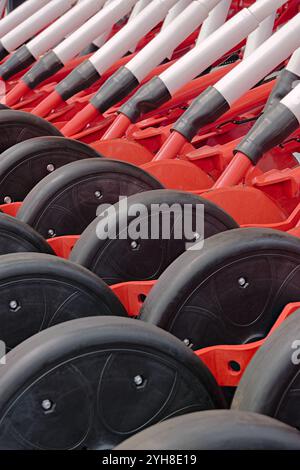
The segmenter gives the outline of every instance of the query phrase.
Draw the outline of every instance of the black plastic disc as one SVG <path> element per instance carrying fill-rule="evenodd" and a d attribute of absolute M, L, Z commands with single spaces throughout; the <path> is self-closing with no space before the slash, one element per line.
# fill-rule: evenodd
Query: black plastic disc
<path fill-rule="evenodd" d="M 168 190 L 156 190 L 134 195 L 128 198 L 126 205 L 121 202 L 115 205 L 115 210 L 106 214 L 102 222 L 107 238 L 99 236 L 100 227 L 99 223 L 100 217 L 92 222 L 84 232 L 72 251 L 71 260 L 86 267 L 98 275 L 109 284 L 137 280 L 148 280 L 157 279 L 170 264 L 187 249 L 192 247 L 198 237 L 208 237 L 226 230 L 237 228 L 237 225 L 231 217 L 211 202 L 190 193 Z M 141 236 L 138 240 L 130 232 L 130 223 L 136 227 Z M 135 208 L 139 209 L 143 204 L 143 211 L 135 217 L 133 213 Z M 205 222 L 203 228 L 203 209 L 204 207 Z M 190 233 L 185 232 L 188 228 Z"/>
<path fill-rule="evenodd" d="M 11 349 L 26 339 L 42 330 L 62 322 L 78 318 L 90 316 L 111 315 L 126 316 L 125 310 L 118 299 L 104 282 L 92 273 L 85 269 L 68 261 L 50 255 L 34 253 L 24 253 L 0 256 L 0 321 L 1 327 L 0 340 L 4 341 L 8 349 Z"/>
<path fill-rule="evenodd" d="M 28 225 L 15 218 L 0 212 L 0 255 L 22 252 L 32 252 L 45 253 L 54 255 L 54 252 L 50 246 L 43 237 Z"/>
<path fill-rule="evenodd" d="M 228 410 L 215 410 L 194 413 L 174 418 L 146 429 L 119 445 L 115 450 L 223 450 L 300 450 L 300 434 L 297 430 L 274 419 L 254 413 L 243 412 Z"/>
<path fill-rule="evenodd" d="M 145 302 L 141 314 L 141 319 L 155 324 L 169 331 L 196 349 L 219 344 L 243 344 L 264 338 L 287 303 L 300 300 L 300 245 L 299 240 L 285 233 L 269 229 L 236 229 L 219 234 L 205 240 L 204 249 L 199 251 L 189 251 L 180 256 L 163 274 Z"/>
<path fill-rule="evenodd" d="M 161 189 L 162 185 L 153 177 L 141 169 L 128 163 L 106 159 L 93 158 L 75 162 L 64 166 L 42 180 L 26 197 L 21 208 L 18 213 L 18 218 L 32 226 L 46 238 L 56 236 L 81 234 L 85 229 L 96 217 L 99 206 L 105 204 L 114 204 L 119 201 L 119 196 L 129 196 L 136 193 L 154 189 Z"/>
<path fill-rule="evenodd" d="M 255 355 L 253 359 L 248 366 L 244 374 L 234 397 L 232 408 L 256 412 L 268 415 L 293 426 L 300 429 L 300 310 L 297 310 L 269 337 Z"/>
<path fill-rule="evenodd" d="M 31 338 L 7 355 L 7 365 L 0 368 L 0 449 L 109 449 L 142 429 L 166 418 L 190 412 L 224 407 L 224 400 L 221 392 L 209 370 L 193 353 L 175 338 L 153 326 L 144 324 L 138 320 L 103 317 L 77 320 L 54 327 Z"/>
<path fill-rule="evenodd" d="M 17 202 L 22 201 L 37 183 L 55 170 L 69 163 L 86 158 L 100 157 L 100 154 L 90 146 L 75 140 L 62 137 L 51 136 L 53 137 L 37 137 L 15 145 L 2 153 L 0 161 L 0 205 L 8 202 Z"/>
<path fill-rule="evenodd" d="M 27 112 L 10 110 L 1 110 L 0 117 L 0 153 L 19 143 L 35 137 L 46 136 L 61 136 L 60 131 L 50 123 L 43 119 Z"/>

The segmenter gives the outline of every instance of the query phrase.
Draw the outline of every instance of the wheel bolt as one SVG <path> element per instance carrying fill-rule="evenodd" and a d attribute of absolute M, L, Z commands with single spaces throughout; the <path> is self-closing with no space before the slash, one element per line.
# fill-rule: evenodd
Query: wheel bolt
<path fill-rule="evenodd" d="M 52 164 L 48 164 L 47 167 L 47 171 L 50 173 L 54 171 L 55 170 L 55 166 Z"/>
<path fill-rule="evenodd" d="M 42 401 L 42 407 L 44 411 L 50 411 L 53 405 L 51 401 L 52 400 L 46 399 Z"/>
<path fill-rule="evenodd" d="M 48 232 L 48 236 L 51 238 L 55 237 L 55 235 L 56 235 L 54 230 L 53 229 L 49 229 Z"/>
<path fill-rule="evenodd" d="M 142 376 L 140 375 L 138 375 L 134 377 L 134 381 L 135 385 L 139 387 L 140 386 L 142 385 L 144 381 Z"/>
<path fill-rule="evenodd" d="M 9 302 L 9 307 L 10 309 L 15 311 L 19 307 L 19 303 L 15 300 L 13 300 Z"/>

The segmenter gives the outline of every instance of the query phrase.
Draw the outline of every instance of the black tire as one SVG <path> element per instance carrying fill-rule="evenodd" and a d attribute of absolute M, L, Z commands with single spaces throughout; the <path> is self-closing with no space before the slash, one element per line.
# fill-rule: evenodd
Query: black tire
<path fill-rule="evenodd" d="M 58 129 L 45 120 L 32 114 L 23 111 L 1 110 L 0 117 L 0 154 L 9 148 L 19 143 L 35 137 L 46 136 L 60 136 L 62 135 Z"/>
<path fill-rule="evenodd" d="M 235 229 L 216 235 L 205 241 L 203 251 L 189 251 L 180 256 L 163 274 L 145 301 L 141 314 L 142 319 L 169 331 L 196 349 L 221 344 L 243 344 L 264 338 L 270 330 L 286 303 L 300 300 L 300 245 L 299 240 L 285 233 L 269 229 Z"/>
<path fill-rule="evenodd" d="M 275 418 L 300 429 L 300 363 L 299 359 L 300 331 L 300 310 L 297 310 L 266 340 L 264 344 L 258 351 L 248 366 L 242 378 L 233 400 L 232 407 L 234 409 L 251 411 L 261 413 Z"/>
<path fill-rule="evenodd" d="M 45 253 L 54 255 L 55 253 L 43 237 L 28 225 L 20 221 L 14 217 L 12 217 L 3 213 L 0 213 L 0 255 L 11 254 L 9 253 L 32 252 Z"/>
<path fill-rule="evenodd" d="M 7 366 L 0 367 L 0 449 L 106 449 L 114 447 L 123 440 L 142 429 L 164 419 L 187 412 L 218 408 L 225 406 L 223 396 L 212 375 L 200 360 L 174 337 L 154 327 L 132 319 L 103 317 L 77 320 L 54 327 L 29 339 L 6 356 Z"/>
<path fill-rule="evenodd" d="M 108 315 L 127 316 L 123 306 L 107 285 L 91 272 L 66 260 L 51 255 L 32 253 L 23 253 L 0 256 L 0 319 L 1 329 L 0 340 L 4 341 L 9 350 L 31 336 L 56 324 L 82 317 Z"/>
<path fill-rule="evenodd" d="M 106 239 L 102 239 L 98 236 L 99 218 L 93 221 L 84 232 L 72 251 L 70 259 L 75 262 L 84 266 L 99 276 L 109 284 L 138 280 L 151 280 L 158 279 L 165 269 L 189 247 L 193 244 L 192 238 L 188 239 L 184 237 L 184 220 L 182 214 L 193 222 L 193 227 L 190 227 L 192 237 L 196 233 L 203 238 L 203 236 L 208 237 L 220 232 L 238 227 L 232 218 L 221 209 L 211 202 L 190 193 L 168 190 L 156 190 L 134 195 L 128 198 L 126 206 L 117 202 L 114 213 L 109 212 L 102 222 L 111 232 Z M 126 234 L 128 223 L 134 220 L 140 226 L 139 230 L 147 232 L 148 239 L 133 240 L 127 237 L 123 240 L 121 235 Z M 162 236 L 162 223 L 157 225 L 157 218 L 161 210 L 156 206 L 165 205 L 164 214 L 170 214 L 170 237 Z M 127 216 L 134 207 L 138 207 L 141 203 L 147 210 L 147 216 L 140 214 L 138 218 Z M 159 230 L 159 236 L 155 239 L 151 238 L 151 225 L 156 223 Z M 202 224 L 202 213 L 196 209 L 204 207 L 205 216 L 204 235 Z M 176 233 L 182 234 L 181 238 L 176 237 Z"/>
<path fill-rule="evenodd" d="M 99 206 L 103 204 L 114 204 L 119 201 L 119 196 L 129 196 L 136 193 L 154 189 L 162 189 L 161 184 L 154 178 L 138 167 L 123 162 L 106 159 L 93 158 L 75 162 L 64 166 L 42 180 L 26 197 L 18 214 L 19 219 L 29 224 L 45 237 L 81 234 L 90 223 L 95 219 Z"/>
<path fill-rule="evenodd" d="M 81 159 L 101 157 L 99 153 L 90 146 L 75 140 L 62 137 L 51 136 L 53 137 L 37 137 L 15 145 L 2 153 L 0 161 L 0 204 L 4 204 L 8 200 L 11 202 L 21 202 L 33 188 L 37 184 L 44 178 L 55 170 L 67 164 Z"/>
<path fill-rule="evenodd" d="M 115 450 L 214 450 L 300 450 L 300 434 L 297 430 L 278 421 L 258 414 L 226 410 L 205 411 L 174 418 L 151 427 L 127 440 L 115 448 Z"/>

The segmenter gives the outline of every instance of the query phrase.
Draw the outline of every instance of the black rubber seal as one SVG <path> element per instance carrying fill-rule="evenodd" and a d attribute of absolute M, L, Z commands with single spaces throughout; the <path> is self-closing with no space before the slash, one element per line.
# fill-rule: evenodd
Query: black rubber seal
<path fill-rule="evenodd" d="M 299 127 L 299 122 L 295 116 L 286 106 L 279 102 L 276 106 L 271 108 L 269 112 L 262 115 L 247 135 L 241 142 L 234 151 L 235 154 L 241 152 L 249 158 L 254 165 L 256 165 L 265 152 L 270 150 L 281 143 Z"/>
<path fill-rule="evenodd" d="M 30 89 L 34 89 L 41 83 L 45 80 L 53 75 L 62 68 L 64 67 L 64 65 L 53 51 L 51 51 L 42 58 L 26 73 L 22 79 Z"/>
<path fill-rule="evenodd" d="M 9 59 L 0 66 L 0 75 L 3 80 L 7 80 L 19 72 L 25 69 L 34 63 L 36 59 L 35 58 L 28 49 L 26 45 L 24 45 L 16 51 Z"/>
<path fill-rule="evenodd" d="M 9 51 L 6 50 L 2 44 L 0 40 L 0 60 L 2 60 L 9 55 Z"/>
<path fill-rule="evenodd" d="M 153 79 L 139 89 L 132 98 L 125 103 L 120 109 L 120 113 L 125 115 L 129 118 L 131 122 L 136 122 L 140 116 L 152 110 L 156 109 L 164 103 L 171 99 L 171 95 L 169 91 L 163 81 L 158 77 L 154 77 Z"/>
<path fill-rule="evenodd" d="M 186 112 L 182 115 L 173 128 L 175 131 L 181 134 L 190 142 L 196 134 L 197 134 L 201 127 L 213 122 L 227 111 L 230 107 L 228 103 L 220 92 L 213 87 L 209 87 L 197 98 L 193 102 Z"/>
<path fill-rule="evenodd" d="M 93 43 L 92 43 L 84 49 L 79 55 L 79 56 L 83 56 L 96 52 L 99 48 Z"/>
<path fill-rule="evenodd" d="M 92 105 L 100 112 L 103 113 L 113 106 L 118 103 L 124 98 L 129 95 L 130 92 L 136 88 L 139 84 L 138 80 L 132 72 L 125 67 L 121 67 L 118 71 L 113 74 L 101 87 L 99 90 L 91 100 Z"/>
<path fill-rule="evenodd" d="M 91 62 L 88 60 L 82 63 L 77 67 L 63 80 L 57 85 L 55 89 L 56 91 L 64 101 L 66 101 L 73 96 L 83 90 L 87 88 L 97 81 L 101 77 Z"/>
<path fill-rule="evenodd" d="M 299 83 L 300 77 L 296 74 L 288 70 L 284 69 L 280 73 L 277 79 L 274 87 L 270 95 L 265 107 L 264 112 L 270 111 L 271 107 L 275 106 L 290 92 L 291 92 L 295 85 Z"/>

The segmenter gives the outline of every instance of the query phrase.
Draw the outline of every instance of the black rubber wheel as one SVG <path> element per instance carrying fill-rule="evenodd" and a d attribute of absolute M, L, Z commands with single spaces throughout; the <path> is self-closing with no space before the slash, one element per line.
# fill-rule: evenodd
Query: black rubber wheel
<path fill-rule="evenodd" d="M 111 315 L 127 316 L 125 310 L 118 299 L 104 282 L 87 270 L 70 262 L 51 255 L 32 253 L 23 253 L 0 256 L 0 319 L 1 329 L 0 340 L 4 341 L 8 349 L 12 349 L 21 342 L 40 331 L 56 324 L 78 318 L 90 316 Z"/>
<path fill-rule="evenodd" d="M 295 429 L 271 418 L 254 413 L 225 410 L 215 410 L 213 411 L 204 411 L 181 416 L 153 426 L 139 433 L 117 446 L 114 450 L 300 450 L 300 433 Z"/>
<path fill-rule="evenodd" d="M 75 162 L 64 166 L 42 180 L 26 197 L 21 208 L 18 213 L 18 218 L 32 226 L 46 238 L 57 236 L 81 234 L 85 229 L 96 217 L 99 206 L 106 204 L 114 204 L 119 201 L 119 196 L 129 196 L 136 193 L 154 189 L 161 189 L 162 185 L 153 177 L 141 169 L 128 163 L 106 159 L 93 158 Z"/>
<path fill-rule="evenodd" d="M 290 302 L 300 300 L 300 245 L 299 240 L 285 233 L 269 229 L 236 229 L 219 234 L 205 240 L 204 249 L 199 251 L 189 251 L 180 256 L 163 274 L 145 301 L 141 314 L 142 319 L 169 331 L 195 349 L 221 344 L 244 344 L 264 338 L 271 328 L 285 305 Z"/>
<path fill-rule="evenodd" d="M 29 339 L 7 355 L 6 365 L 0 367 L 0 449 L 109 449 L 144 428 L 169 417 L 189 412 L 224 407 L 224 400 L 222 394 L 209 370 L 190 350 L 169 334 L 137 320 L 108 317 L 77 320 L 54 327 Z"/>
<path fill-rule="evenodd" d="M 198 237 L 208 237 L 226 230 L 237 228 L 237 225 L 231 217 L 211 202 L 190 193 L 168 190 L 156 190 L 135 195 L 128 198 L 126 206 L 122 202 L 115 205 L 115 211 L 107 213 L 100 224 L 100 217 L 92 222 L 84 232 L 71 253 L 71 260 L 86 267 L 98 275 L 109 284 L 137 280 L 148 280 L 157 279 L 170 264 L 187 249 L 191 247 Z M 138 239 L 127 236 L 128 226 L 132 221 L 142 235 L 147 235 L 148 239 L 142 236 Z M 145 209 L 138 217 L 128 216 L 136 208 L 140 208 L 141 203 Z M 189 240 L 185 235 L 185 227 L 189 221 L 193 222 L 189 228 L 190 232 Z M 106 236 L 100 238 L 101 226 L 105 229 Z M 153 233 L 157 228 L 157 238 L 151 237 L 151 228 Z M 162 213 L 163 211 L 164 222 L 170 220 L 167 228 L 162 221 Z M 204 206 L 205 222 L 203 231 L 203 208 Z M 168 229 L 163 235 L 163 228 Z"/>
<path fill-rule="evenodd" d="M 12 217 L 3 213 L 0 213 L 0 255 L 22 252 L 34 252 L 50 254 L 54 255 L 54 252 L 50 246 L 43 237 L 28 225 L 18 220 L 14 217 Z"/>
<path fill-rule="evenodd" d="M 300 310 L 297 310 L 266 340 L 264 345 L 260 348 L 248 366 L 244 374 L 234 397 L 232 408 L 237 409 L 257 412 L 268 415 L 293 426 L 300 429 L 300 333 Z"/>
<path fill-rule="evenodd" d="M 26 112 L 10 110 L 1 110 L 0 117 L 0 153 L 19 143 L 35 137 L 46 136 L 62 136 L 59 130 L 51 124 L 45 120 L 32 114 Z"/>
<path fill-rule="evenodd" d="M 62 137 L 51 136 L 53 137 L 37 137 L 15 145 L 2 153 L 0 161 L 0 204 L 11 202 L 18 202 L 22 201 L 37 183 L 58 168 L 75 161 L 87 158 L 102 157 L 99 153 L 90 146 L 75 140 Z"/>

